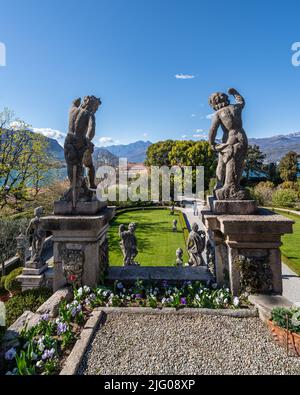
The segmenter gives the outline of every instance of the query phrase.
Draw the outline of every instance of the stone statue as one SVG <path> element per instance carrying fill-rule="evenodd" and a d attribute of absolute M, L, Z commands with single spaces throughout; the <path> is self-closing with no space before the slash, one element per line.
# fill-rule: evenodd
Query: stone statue
<path fill-rule="evenodd" d="M 92 155 L 94 148 L 92 141 L 95 135 L 96 128 L 95 115 L 102 101 L 94 96 L 86 96 L 82 103 L 80 98 L 74 100 L 69 115 L 69 128 L 67 136 L 65 140 L 64 149 L 68 172 L 68 177 L 70 181 L 70 189 L 64 195 L 63 200 L 72 201 L 75 209 L 77 200 L 86 201 L 90 201 L 94 193 L 90 190 L 96 189 L 95 180 L 95 170 L 92 159 Z M 88 170 L 88 186 L 84 176 L 84 165 Z"/>
<path fill-rule="evenodd" d="M 134 261 L 138 253 L 137 246 L 137 242 L 135 234 L 136 226 L 135 222 L 128 225 L 128 229 L 127 231 L 125 225 L 120 225 L 119 229 L 119 233 L 121 240 L 120 244 L 121 248 L 124 258 L 124 266 L 139 266 L 139 264 L 138 263 Z"/>
<path fill-rule="evenodd" d="M 194 223 L 188 239 L 187 246 L 188 252 L 190 257 L 189 261 L 189 265 L 194 267 L 201 266 L 205 266 L 205 263 L 202 254 L 205 249 L 206 245 L 206 235 L 204 231 L 199 231 L 199 227 L 197 223 Z"/>
<path fill-rule="evenodd" d="M 40 268 L 44 265 L 44 261 L 42 259 L 43 246 L 46 238 L 46 231 L 44 230 L 40 219 L 43 213 L 43 207 L 39 207 L 34 210 L 35 217 L 31 220 L 29 225 L 26 231 L 26 236 L 32 236 L 31 247 L 31 260 L 25 265 L 29 267 L 32 266 L 35 268 Z"/>
<path fill-rule="evenodd" d="M 219 153 L 219 160 L 216 174 L 217 178 L 217 184 L 214 193 L 217 200 L 248 200 L 247 192 L 241 189 L 240 184 L 244 167 L 244 162 L 247 154 L 248 144 L 248 140 L 245 132 L 243 128 L 242 117 L 242 111 L 245 105 L 245 100 L 234 88 L 228 89 L 228 94 L 235 96 L 236 104 L 231 104 L 228 95 L 224 93 L 215 93 L 210 96 L 209 101 L 210 106 L 216 111 L 209 134 L 209 141 L 214 150 Z M 220 125 L 223 131 L 223 138 L 221 144 L 216 144 L 216 137 Z"/>
<path fill-rule="evenodd" d="M 176 265 L 179 266 L 183 266 L 183 250 L 180 248 L 178 248 L 176 252 Z"/>
<path fill-rule="evenodd" d="M 173 221 L 173 232 L 177 232 L 177 228 L 178 222 L 175 218 Z"/>

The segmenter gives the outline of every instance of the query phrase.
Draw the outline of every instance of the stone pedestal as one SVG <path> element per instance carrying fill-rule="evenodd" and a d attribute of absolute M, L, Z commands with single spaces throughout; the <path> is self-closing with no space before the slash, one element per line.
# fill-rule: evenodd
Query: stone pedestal
<path fill-rule="evenodd" d="M 250 215 L 241 214 L 237 215 L 229 214 L 217 214 L 208 207 L 202 214 L 203 222 L 207 230 L 210 245 L 215 249 L 215 270 L 217 282 L 220 286 L 224 285 L 229 286 L 235 296 L 244 292 L 260 294 L 282 294 L 282 267 L 280 247 L 281 245 L 281 238 L 284 234 L 293 232 L 292 226 L 294 222 L 282 216 L 274 213 L 268 210 L 258 209 L 256 214 Z"/>
<path fill-rule="evenodd" d="M 98 215 L 81 216 L 55 215 L 42 218 L 44 228 L 52 233 L 54 246 L 53 245 L 54 263 L 53 286 L 55 291 L 66 285 L 74 285 L 79 286 L 86 285 L 90 287 L 95 287 L 100 281 L 108 265 L 108 245 L 107 232 L 109 228 L 109 223 L 114 215 L 114 208 L 104 208 Z"/>

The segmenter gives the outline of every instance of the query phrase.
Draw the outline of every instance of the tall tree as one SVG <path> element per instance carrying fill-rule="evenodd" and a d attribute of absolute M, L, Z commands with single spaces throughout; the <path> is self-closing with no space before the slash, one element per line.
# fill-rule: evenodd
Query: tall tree
<path fill-rule="evenodd" d="M 150 146 L 147 153 L 147 158 L 145 162 L 146 166 L 169 166 L 167 167 L 176 166 L 181 166 L 179 167 L 189 166 L 194 167 L 199 166 L 203 166 L 205 171 L 205 188 L 207 189 L 209 184 L 210 178 L 214 177 L 217 163 L 216 159 L 216 155 L 207 141 L 179 141 L 167 140 L 165 141 L 156 143 Z"/>
<path fill-rule="evenodd" d="M 176 141 L 171 140 L 167 140 L 165 141 L 161 141 L 151 145 L 149 147 L 147 151 L 145 165 L 148 166 L 160 166 L 158 167 L 166 166 L 170 167 L 171 165 L 169 157 L 169 154 L 173 147 L 176 143 Z"/>
<path fill-rule="evenodd" d="M 259 172 L 263 171 L 264 163 L 266 156 L 260 149 L 261 148 L 257 145 L 249 145 L 246 159 L 245 164 L 245 169 L 246 177 L 247 181 L 249 181 L 251 173 L 252 172 Z"/>
<path fill-rule="evenodd" d="M 22 210 L 21 202 L 30 201 L 34 199 L 41 189 L 41 184 L 50 165 L 49 159 L 47 153 L 47 141 L 44 136 L 32 132 L 27 124 L 19 120 L 14 120 L 12 112 L 6 109 L 0 115 L 0 208 L 7 206 L 17 210 Z"/>
<path fill-rule="evenodd" d="M 280 177 L 285 181 L 297 182 L 297 177 L 299 170 L 299 156 L 300 155 L 295 152 L 291 151 L 282 158 L 279 165 Z"/>

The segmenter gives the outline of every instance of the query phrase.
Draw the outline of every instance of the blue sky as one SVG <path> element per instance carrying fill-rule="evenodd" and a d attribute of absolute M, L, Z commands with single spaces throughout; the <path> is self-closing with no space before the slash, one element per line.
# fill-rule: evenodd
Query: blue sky
<path fill-rule="evenodd" d="M 170 138 L 179 139 L 183 136 L 199 138 L 209 129 L 210 121 L 207 117 L 211 112 L 207 102 L 208 96 L 215 91 L 235 87 L 245 96 L 247 103 L 244 115 L 246 131 L 250 137 L 261 137 L 300 131 L 300 68 L 292 66 L 292 44 L 300 40 L 299 19 L 300 1 L 247 1 L 151 0 L 50 0 L 1 0 L 1 14 L 0 41 L 6 45 L 7 66 L 0 68 L 0 108 L 9 107 L 20 117 L 36 128 L 48 128 L 49 136 L 54 129 L 65 133 L 67 129 L 68 109 L 73 98 L 92 93 L 102 98 L 103 106 L 97 114 L 97 132 L 96 143 L 126 143 L 142 139 L 153 141 Z M 191 80 L 174 78 L 178 73 L 194 76 Z"/>

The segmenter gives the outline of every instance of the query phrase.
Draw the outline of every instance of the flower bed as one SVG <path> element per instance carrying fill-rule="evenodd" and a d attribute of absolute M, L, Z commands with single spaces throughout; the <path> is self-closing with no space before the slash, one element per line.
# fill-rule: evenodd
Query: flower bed
<path fill-rule="evenodd" d="M 272 316 L 270 321 L 268 323 L 269 327 L 276 342 L 277 342 L 284 347 L 292 354 L 300 357 L 300 308 L 293 308 L 289 309 L 285 308 L 275 308 L 272 312 Z"/>
<path fill-rule="evenodd" d="M 11 349 L 6 352 L 5 373 L 12 375 L 37 375 L 41 374 L 48 375 L 58 374 L 66 358 L 69 354 L 94 308 L 99 307 L 149 307 L 154 308 L 171 307 L 179 309 L 184 307 L 218 309 L 235 309 L 247 306 L 246 302 L 237 298 L 233 298 L 228 289 L 218 289 L 214 286 L 210 288 L 200 283 L 194 283 L 186 282 L 181 288 L 170 286 L 164 281 L 160 286 L 145 286 L 140 280 L 132 288 L 126 288 L 122 283 L 116 282 L 113 288 L 99 287 L 94 290 L 84 287 L 74 291 L 74 300 L 69 304 L 65 301 L 60 302 L 58 318 L 51 320 L 48 314 L 41 316 L 40 322 L 32 328 L 23 330 L 19 338 L 20 345 L 18 349 Z"/>

